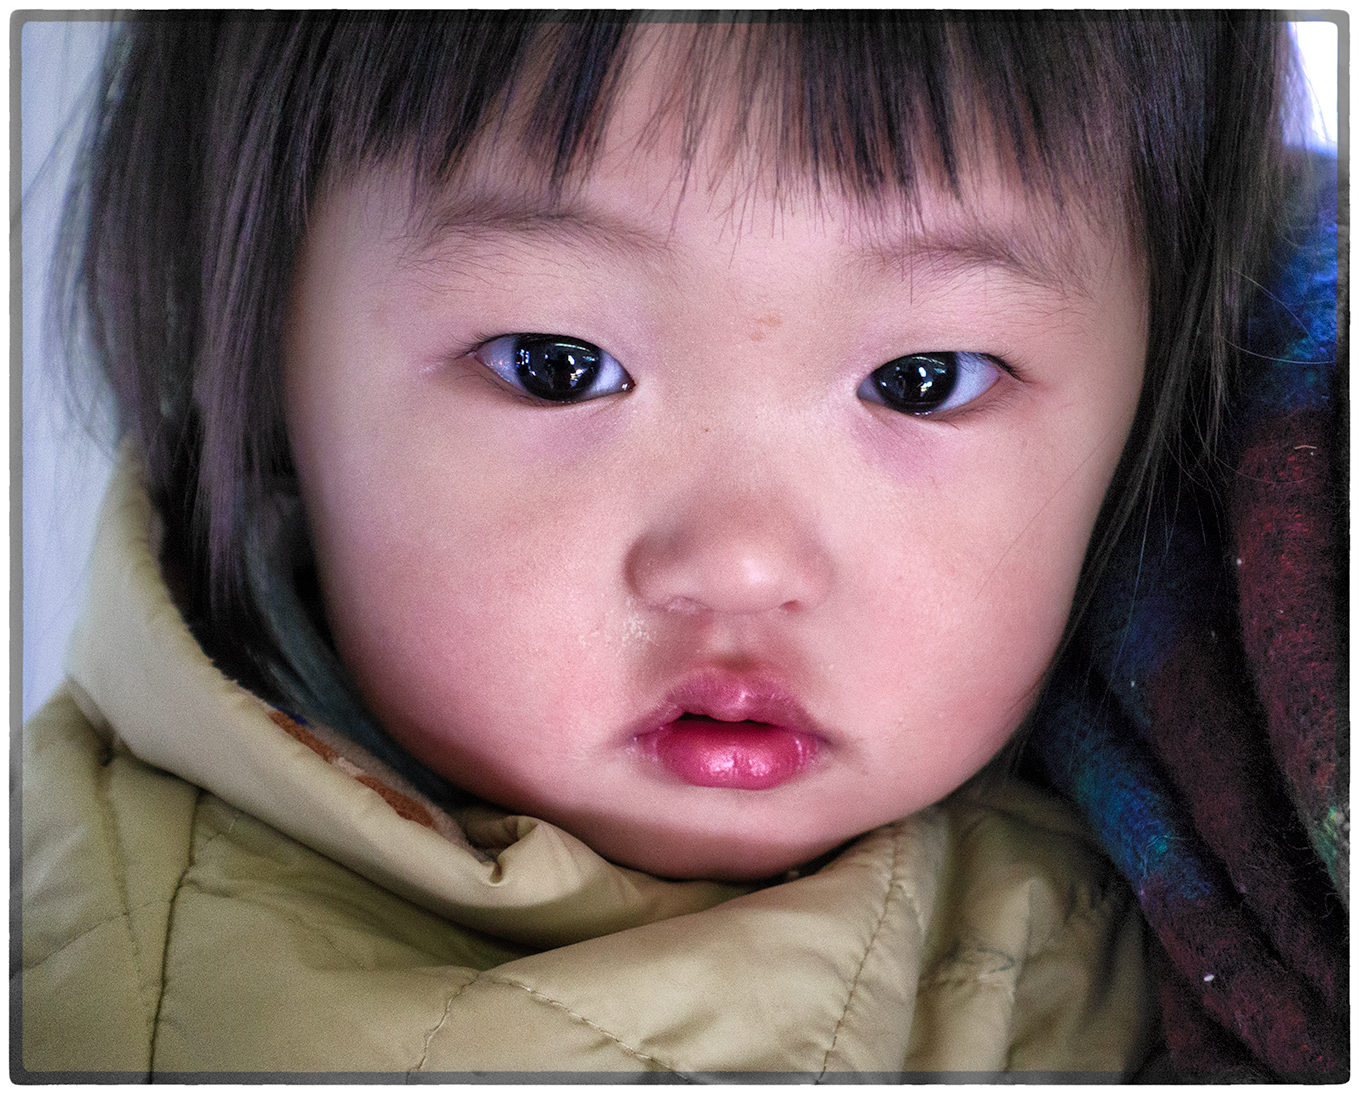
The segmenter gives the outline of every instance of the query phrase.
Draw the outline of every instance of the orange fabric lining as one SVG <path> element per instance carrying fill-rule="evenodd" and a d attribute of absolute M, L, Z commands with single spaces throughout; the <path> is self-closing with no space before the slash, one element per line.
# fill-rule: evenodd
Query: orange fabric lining
<path fill-rule="evenodd" d="M 374 776 L 367 774 L 354 776 L 356 781 L 378 793 L 398 815 L 432 830 L 436 829 L 434 819 L 427 809 L 418 802 L 392 788 Z M 269 718 L 292 737 L 305 745 L 333 766 L 340 755 L 335 750 L 282 712 L 270 711 Z"/>

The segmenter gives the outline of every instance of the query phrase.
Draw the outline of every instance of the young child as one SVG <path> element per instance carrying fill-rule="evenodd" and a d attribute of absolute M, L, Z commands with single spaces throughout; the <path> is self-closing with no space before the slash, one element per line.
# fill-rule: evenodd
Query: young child
<path fill-rule="evenodd" d="M 1222 480 L 1210 448 L 1250 336 L 1277 361 L 1321 362 L 1268 341 L 1292 319 L 1247 310 L 1282 240 L 1301 255 L 1283 134 L 1290 60 L 1284 24 L 1254 13 L 1197 17 L 880 15 L 688 20 L 442 14 L 165 17 L 132 23 L 111 50 L 67 233 L 70 313 L 110 380 L 126 438 L 91 563 L 88 611 L 70 646 L 68 683 L 24 730 L 21 1034 L 15 1075 L 498 1072 L 1169 1074 L 1167 1066 L 1222 1074 L 1343 1074 L 1343 916 L 1293 833 L 1312 817 L 1305 802 L 1251 828 L 1295 870 L 1262 905 L 1184 796 L 1151 753 L 1157 731 L 1116 725 L 1113 707 L 1155 572 L 1177 580 L 1171 519 L 1213 520 L 1191 492 Z M 1291 440 L 1323 459 L 1334 416 L 1325 372 L 1312 367 L 1316 428 Z M 1049 780 L 1087 811 L 1108 854 L 1061 800 L 1027 781 L 1026 738 Z M 1238 930 L 1207 956 L 1175 949 L 1204 924 Z M 1283 793 L 1263 742 L 1246 786 Z M 1228 729 L 1254 742 L 1256 706 L 1240 697 Z M 1304 968 L 1277 933 L 1307 927 Z M 1185 612 L 1218 603 L 1177 588 Z M 1259 1014 L 1233 1027 L 1244 995 Z"/>

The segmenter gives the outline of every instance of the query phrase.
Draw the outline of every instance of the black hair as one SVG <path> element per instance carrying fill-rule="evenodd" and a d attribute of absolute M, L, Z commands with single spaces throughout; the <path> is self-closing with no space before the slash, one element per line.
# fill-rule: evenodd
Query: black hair
<path fill-rule="evenodd" d="M 1059 210 L 1078 202 L 1120 217 L 1149 272 L 1150 318 L 1146 380 L 1134 428 L 1091 544 L 1076 610 L 1120 530 L 1136 512 L 1167 458 L 1201 467 L 1209 454 L 1254 278 L 1266 259 L 1288 167 L 1282 137 L 1292 63 L 1286 25 L 1276 13 L 874 12 L 649 15 L 462 11 L 441 13 L 160 13 L 134 19 L 109 48 L 84 156 L 63 224 L 65 325 L 83 332 L 114 392 L 122 428 L 142 454 L 152 499 L 165 522 L 164 566 L 182 578 L 182 609 L 200 642 L 225 670 L 266 698 L 354 733 L 367 716 L 328 643 L 315 592 L 282 411 L 280 354 L 293 266 L 320 188 L 370 166 L 394 164 L 410 171 L 414 195 L 450 185 L 480 135 L 502 126 L 556 191 L 589 166 L 647 24 L 673 23 L 671 108 L 681 116 L 689 157 L 721 117 L 730 161 L 752 151 L 778 181 L 834 189 L 864 202 L 905 201 L 924 177 L 957 189 L 974 157 L 989 148 L 1004 157 L 1024 186 Z"/>

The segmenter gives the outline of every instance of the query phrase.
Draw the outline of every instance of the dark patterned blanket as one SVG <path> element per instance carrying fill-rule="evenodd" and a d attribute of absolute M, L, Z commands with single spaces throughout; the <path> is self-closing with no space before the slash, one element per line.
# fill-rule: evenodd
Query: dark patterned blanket
<path fill-rule="evenodd" d="M 1132 886 L 1160 945 L 1157 956 L 1166 1041 L 1175 1070 L 1227 1078 L 1343 1078 L 1348 1070 L 1348 723 L 1344 695 L 1346 499 L 1347 422 L 1337 376 L 1337 190 L 1334 160 L 1317 164 L 1321 196 L 1288 237 L 1250 319 L 1244 362 L 1231 409 L 1216 502 L 1185 481 L 1166 489 L 1145 518 L 1133 522 L 1038 710 L 1031 748 L 1048 780 L 1077 803 Z"/>

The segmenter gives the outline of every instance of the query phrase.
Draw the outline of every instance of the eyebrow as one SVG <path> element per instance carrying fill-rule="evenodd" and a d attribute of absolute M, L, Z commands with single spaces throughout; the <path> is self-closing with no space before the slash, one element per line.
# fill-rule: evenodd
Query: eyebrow
<path fill-rule="evenodd" d="M 599 210 L 540 195 L 513 194 L 481 191 L 438 202 L 414 222 L 413 240 L 417 254 L 427 254 L 455 240 L 475 241 L 505 236 L 536 237 L 560 243 L 585 244 L 604 251 L 633 257 L 660 255 L 670 250 L 669 238 Z"/>
<path fill-rule="evenodd" d="M 879 222 L 873 229 L 860 222 L 860 253 L 847 264 L 857 274 L 893 270 L 912 278 L 924 269 L 933 276 L 943 276 L 998 269 L 1031 286 L 1064 293 L 1085 291 L 1090 275 L 1088 257 L 1078 247 L 1044 240 L 1030 224 L 1006 231 L 981 222 L 915 229 L 903 217 L 901 224 L 886 228 Z M 621 257 L 660 257 L 672 251 L 669 237 L 587 205 L 520 191 L 480 190 L 472 186 L 457 196 L 436 202 L 415 220 L 413 238 L 416 254 L 427 254 L 455 240 L 473 242 L 505 237 L 538 238 L 557 243 L 581 244 Z"/>
<path fill-rule="evenodd" d="M 1090 258 L 1078 246 L 1045 240 L 1029 226 L 1004 231 L 983 223 L 916 230 L 908 227 L 893 233 L 878 232 L 869 241 L 855 265 L 864 268 L 895 268 L 911 276 L 922 262 L 931 273 L 944 275 L 996 268 L 1036 287 L 1064 292 L 1086 292 L 1091 275 Z"/>

